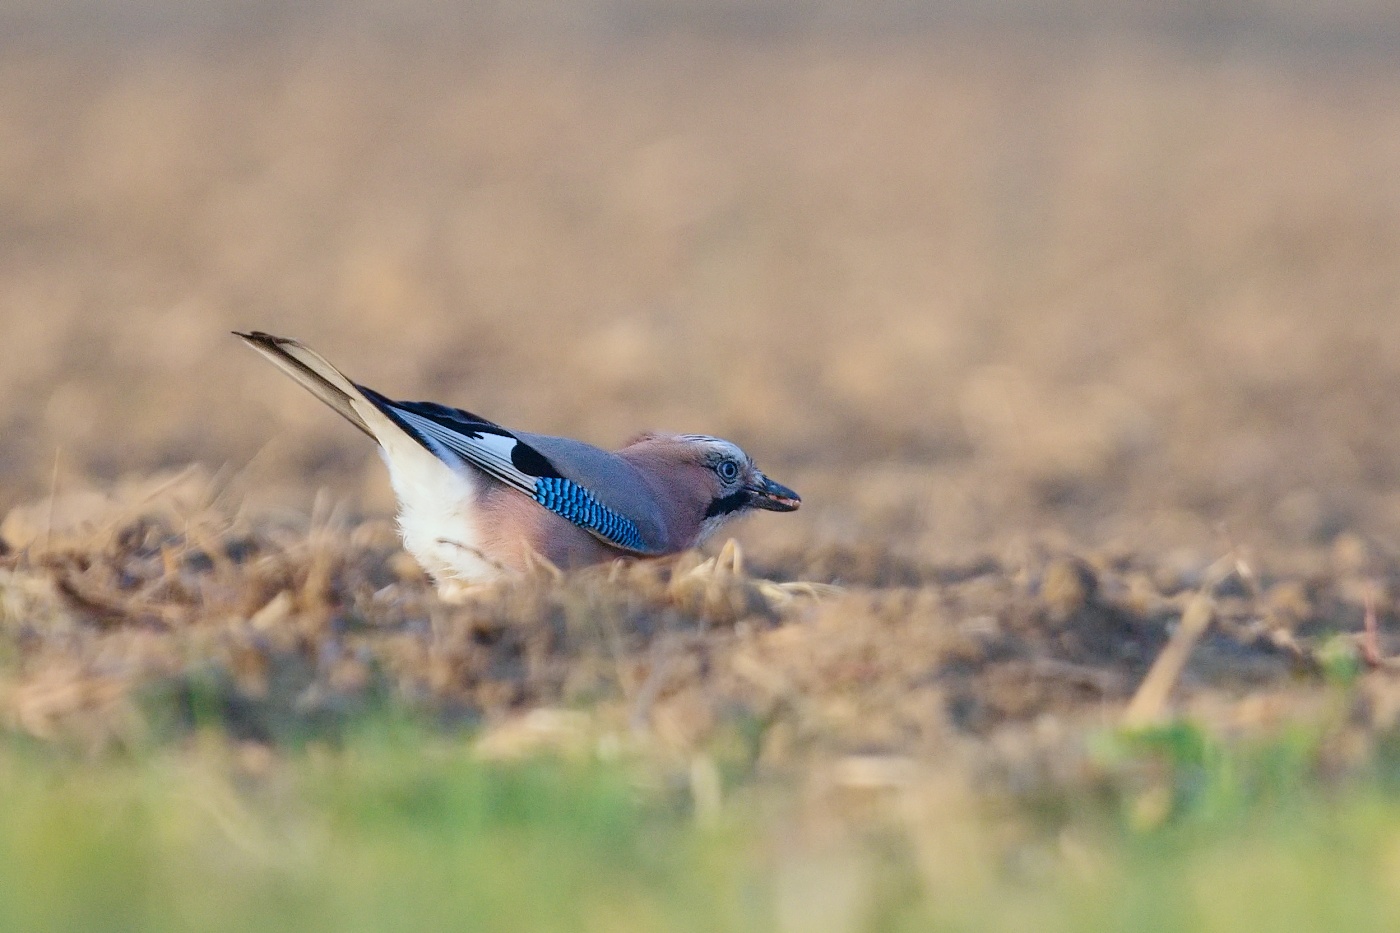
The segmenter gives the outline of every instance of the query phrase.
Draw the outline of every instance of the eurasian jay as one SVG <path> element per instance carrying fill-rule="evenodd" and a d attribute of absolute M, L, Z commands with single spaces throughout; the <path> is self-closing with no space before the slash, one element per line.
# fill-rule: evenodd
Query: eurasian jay
<path fill-rule="evenodd" d="M 660 557 L 696 547 L 731 519 L 755 509 L 783 512 L 797 510 L 801 500 L 795 492 L 767 478 L 737 445 L 706 435 L 644 434 L 613 453 L 576 440 L 512 431 L 472 413 L 434 403 L 395 401 L 348 379 L 321 356 L 297 341 L 256 332 L 235 334 L 378 443 L 398 502 L 398 524 L 405 548 L 441 586 L 484 582 L 528 567 L 536 554 L 563 569 L 628 557 Z"/>

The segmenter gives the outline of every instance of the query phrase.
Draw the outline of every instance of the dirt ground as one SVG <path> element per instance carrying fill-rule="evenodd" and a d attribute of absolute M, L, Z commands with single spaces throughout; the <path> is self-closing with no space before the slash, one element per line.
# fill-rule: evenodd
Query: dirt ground
<path fill-rule="evenodd" d="M 1368 600 L 1375 608 L 1382 656 L 1400 648 L 1400 250 L 1400 73 L 1380 62 L 1313 64 L 1265 54 L 1199 54 L 1123 42 L 650 43 L 563 47 L 321 40 L 201 49 L 160 42 L 128 51 L 12 44 L 0 64 L 0 515 L 0 711 L 13 730 L 107 745 L 214 716 L 243 737 L 274 741 L 377 705 L 402 703 L 447 721 L 486 725 L 500 743 L 601 733 L 647 740 L 670 755 L 723 746 L 775 767 L 816 754 L 981 755 L 1034 768 L 1074 767 L 1074 756 L 1040 756 L 1117 721 L 1195 599 L 1212 621 L 1165 705 L 1241 730 L 1324 715 L 1332 681 L 1363 671 L 1362 705 L 1343 717 L 1349 728 L 1388 726 L 1399 708 L 1386 670 L 1368 671 L 1359 634 Z M 228 336 L 235 327 L 298 336 L 386 395 L 451 402 L 517 427 L 615 445 L 647 427 L 734 438 L 805 500 L 799 513 L 750 518 L 732 548 L 667 563 L 521 581 L 444 605 L 396 545 L 387 479 L 366 440 Z"/>

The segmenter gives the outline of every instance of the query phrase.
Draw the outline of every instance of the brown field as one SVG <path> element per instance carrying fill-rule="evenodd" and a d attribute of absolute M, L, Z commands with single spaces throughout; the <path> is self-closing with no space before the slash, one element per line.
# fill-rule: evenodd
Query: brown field
<path fill-rule="evenodd" d="M 104 746 L 212 714 L 247 739 L 269 740 L 385 702 L 487 727 L 498 744 L 617 733 L 676 756 L 744 741 L 763 766 L 845 755 L 953 756 L 1029 769 L 1070 762 L 1085 730 L 1115 723 L 1192 602 L 1213 621 L 1165 706 L 1243 731 L 1321 714 L 1330 672 L 1358 665 L 1364 604 L 1377 606 L 1383 655 L 1400 645 L 1400 410 L 1400 75 L 1378 64 L 1318 67 L 1261 55 L 1195 55 L 1126 42 L 1047 45 L 986 42 L 403 46 L 348 39 L 197 49 L 159 42 L 132 52 L 13 44 L 0 55 L 0 511 L 0 715 L 12 730 Z M 699 561 L 518 581 L 454 607 L 440 602 L 395 545 L 387 480 L 367 441 L 227 335 L 235 327 L 297 336 L 387 395 L 457 403 L 513 426 L 616 445 L 644 427 L 732 437 L 805 498 L 796 515 L 753 517 L 739 534 L 743 565 Z M 1388 725 L 1399 708 L 1387 672 L 1367 673 L 1346 729 Z"/>

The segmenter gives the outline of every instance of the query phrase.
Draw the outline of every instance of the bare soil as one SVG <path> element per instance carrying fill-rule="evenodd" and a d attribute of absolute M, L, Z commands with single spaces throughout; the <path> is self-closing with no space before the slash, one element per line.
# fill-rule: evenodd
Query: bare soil
<path fill-rule="evenodd" d="M 0 542 L 0 714 L 15 731 L 107 747 L 212 720 L 253 741 L 286 741 L 386 705 L 485 729 L 501 743 L 626 737 L 682 759 L 703 746 L 776 767 L 822 755 L 972 756 L 1025 775 L 1074 771 L 1086 734 L 1116 723 L 1196 599 L 1211 622 L 1155 716 L 1185 710 L 1227 729 L 1262 729 L 1330 714 L 1331 683 L 1361 673 L 1360 705 L 1338 721 L 1364 738 L 1400 710 L 1388 668 L 1400 576 L 1400 75 L 1381 64 L 1323 69 L 1242 54 L 1209 59 L 1127 43 L 1033 47 L 974 41 L 549 48 L 337 39 L 198 49 L 160 44 L 129 52 L 15 45 L 0 56 Z M 616 445 L 641 429 L 701 431 L 735 439 L 805 499 L 799 513 L 750 519 L 733 547 L 670 562 L 528 578 L 444 604 L 397 546 L 383 469 L 365 440 L 226 336 L 234 327 L 293 334 L 387 395 L 455 403 L 514 426 Z M 1369 666 L 1360 633 L 1368 603 L 1380 631 Z"/>

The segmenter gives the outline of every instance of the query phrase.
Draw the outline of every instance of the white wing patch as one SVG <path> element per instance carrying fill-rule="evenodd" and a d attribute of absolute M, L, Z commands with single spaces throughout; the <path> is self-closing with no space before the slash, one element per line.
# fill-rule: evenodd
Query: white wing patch
<path fill-rule="evenodd" d="M 435 420 L 395 406 L 393 411 L 424 440 L 438 457 L 445 460 L 464 459 L 496 478 L 533 496 L 536 488 L 536 478 L 523 473 L 512 463 L 512 453 L 519 443 L 515 438 L 484 430 L 474 437 L 452 429 Z"/>

